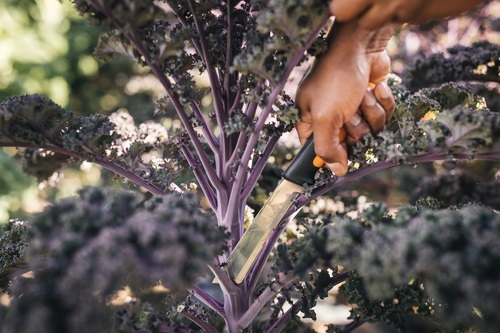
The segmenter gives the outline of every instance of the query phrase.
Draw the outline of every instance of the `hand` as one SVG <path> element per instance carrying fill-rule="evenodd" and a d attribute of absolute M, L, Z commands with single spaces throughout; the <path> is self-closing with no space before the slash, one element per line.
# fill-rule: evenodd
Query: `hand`
<path fill-rule="evenodd" d="M 359 25 L 367 29 L 374 29 L 379 28 L 391 22 L 402 23 L 423 23 L 429 20 L 454 16 L 471 9 L 483 1 L 481 0 L 463 0 L 459 1 L 439 0 L 331 0 L 330 5 L 330 12 L 339 21 L 345 21 L 356 20 Z"/>
<path fill-rule="evenodd" d="M 346 174 L 348 161 L 346 144 L 352 145 L 368 132 L 377 133 L 382 129 L 394 110 L 394 99 L 391 92 L 386 83 L 387 76 L 390 68 L 390 60 L 385 50 L 378 50 L 374 52 L 367 52 L 367 45 L 362 42 L 363 38 L 356 40 L 351 39 L 362 35 L 353 36 L 352 26 L 347 25 L 340 27 L 333 27 L 339 31 L 334 37 L 327 53 L 318 59 L 310 72 L 301 83 L 296 93 L 296 102 L 300 112 L 301 120 L 296 127 L 302 144 L 314 131 L 315 153 L 324 160 L 333 173 L 340 176 Z M 347 135 L 345 142 L 340 142 L 339 137 L 341 128 L 345 128 Z M 376 84 L 373 88 L 368 88 L 369 82 Z"/>

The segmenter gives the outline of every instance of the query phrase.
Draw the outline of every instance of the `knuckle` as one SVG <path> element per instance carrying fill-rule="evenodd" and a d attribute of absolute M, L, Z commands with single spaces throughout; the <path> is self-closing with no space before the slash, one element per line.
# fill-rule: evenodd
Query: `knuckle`
<path fill-rule="evenodd" d="M 369 133 L 370 133 L 370 128 L 367 126 L 365 126 L 361 128 L 351 129 L 348 132 L 348 143 L 354 143 L 360 140 L 361 140 L 362 137 Z"/>
<path fill-rule="evenodd" d="M 378 105 L 375 106 L 364 110 L 363 115 L 367 122 L 371 124 L 385 118 L 386 114 L 385 109 Z"/>

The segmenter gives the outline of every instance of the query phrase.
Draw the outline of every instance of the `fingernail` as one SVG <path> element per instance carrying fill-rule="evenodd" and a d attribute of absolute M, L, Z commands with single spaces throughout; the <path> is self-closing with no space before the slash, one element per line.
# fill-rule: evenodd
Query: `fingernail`
<path fill-rule="evenodd" d="M 372 106 L 376 105 L 377 101 L 373 92 L 371 89 L 368 89 L 364 95 L 362 103 L 367 106 Z"/>
<path fill-rule="evenodd" d="M 340 163 L 337 162 L 333 163 L 327 163 L 325 164 L 331 171 L 334 175 L 339 176 L 343 176 L 347 173 L 347 169 Z"/>
<path fill-rule="evenodd" d="M 348 122 L 350 125 L 354 126 L 358 126 L 361 122 L 362 119 L 360 115 L 356 113 L 355 113 Z"/>
<path fill-rule="evenodd" d="M 377 98 L 381 99 L 385 99 L 390 97 L 391 93 L 392 93 L 389 88 L 385 82 L 381 82 L 383 83 L 380 83 L 375 87 L 374 92 Z"/>

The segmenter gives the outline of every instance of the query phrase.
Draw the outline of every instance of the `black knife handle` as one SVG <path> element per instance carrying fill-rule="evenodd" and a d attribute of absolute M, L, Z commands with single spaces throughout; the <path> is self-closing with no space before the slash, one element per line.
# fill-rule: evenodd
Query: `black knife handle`
<path fill-rule="evenodd" d="M 283 178 L 296 184 L 301 186 L 305 184 L 309 184 L 310 185 L 314 184 L 316 172 L 320 169 L 312 163 L 316 157 L 314 149 L 314 141 L 312 135 L 306 142 L 294 158 L 289 166 L 283 175 Z"/>

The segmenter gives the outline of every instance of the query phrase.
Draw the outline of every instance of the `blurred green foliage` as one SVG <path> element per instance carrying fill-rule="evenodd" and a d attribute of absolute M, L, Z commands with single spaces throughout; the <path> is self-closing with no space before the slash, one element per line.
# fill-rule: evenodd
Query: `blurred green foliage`
<path fill-rule="evenodd" d="M 77 114 L 86 115 L 97 113 L 109 114 L 119 109 L 124 109 L 131 113 L 137 121 L 153 118 L 155 94 L 152 81 L 146 72 L 126 59 L 119 59 L 106 64 L 100 64 L 93 56 L 94 47 L 102 30 L 100 26 L 90 24 L 76 12 L 70 1 L 44 0 L 1 0 L 0 5 L 0 94 L 0 100 L 16 95 L 29 94 L 40 94 L 71 110 Z M 19 165 L 14 162 L 10 156 L 16 151 L 11 151 L 7 154 L 0 149 L 0 224 L 14 217 L 25 217 L 27 213 L 39 210 L 47 201 L 73 194 L 81 186 L 98 182 L 113 182 L 113 176 L 101 175 L 98 167 L 92 166 L 85 175 L 73 167 L 65 171 L 65 177 L 59 187 L 50 186 L 40 193 L 37 188 L 38 182 L 23 173 Z"/>
<path fill-rule="evenodd" d="M 142 116 L 138 120 L 151 116 L 154 109 L 149 93 L 136 94 L 138 90 L 126 87 L 132 77 L 140 75 L 141 69 L 132 67 L 132 62 L 124 60 L 102 65 L 92 55 L 99 35 L 102 30 L 101 27 L 89 25 L 74 9 L 69 1 L 60 2 L 53 0 L 27 0 L 19 1 L 8 0 L 0 2 L 0 48 L 3 52 L 0 56 L 0 100 L 13 95 L 38 93 L 79 114 L 102 113 L 108 114 L 118 108 L 123 107 L 131 110 L 140 108 Z"/>

